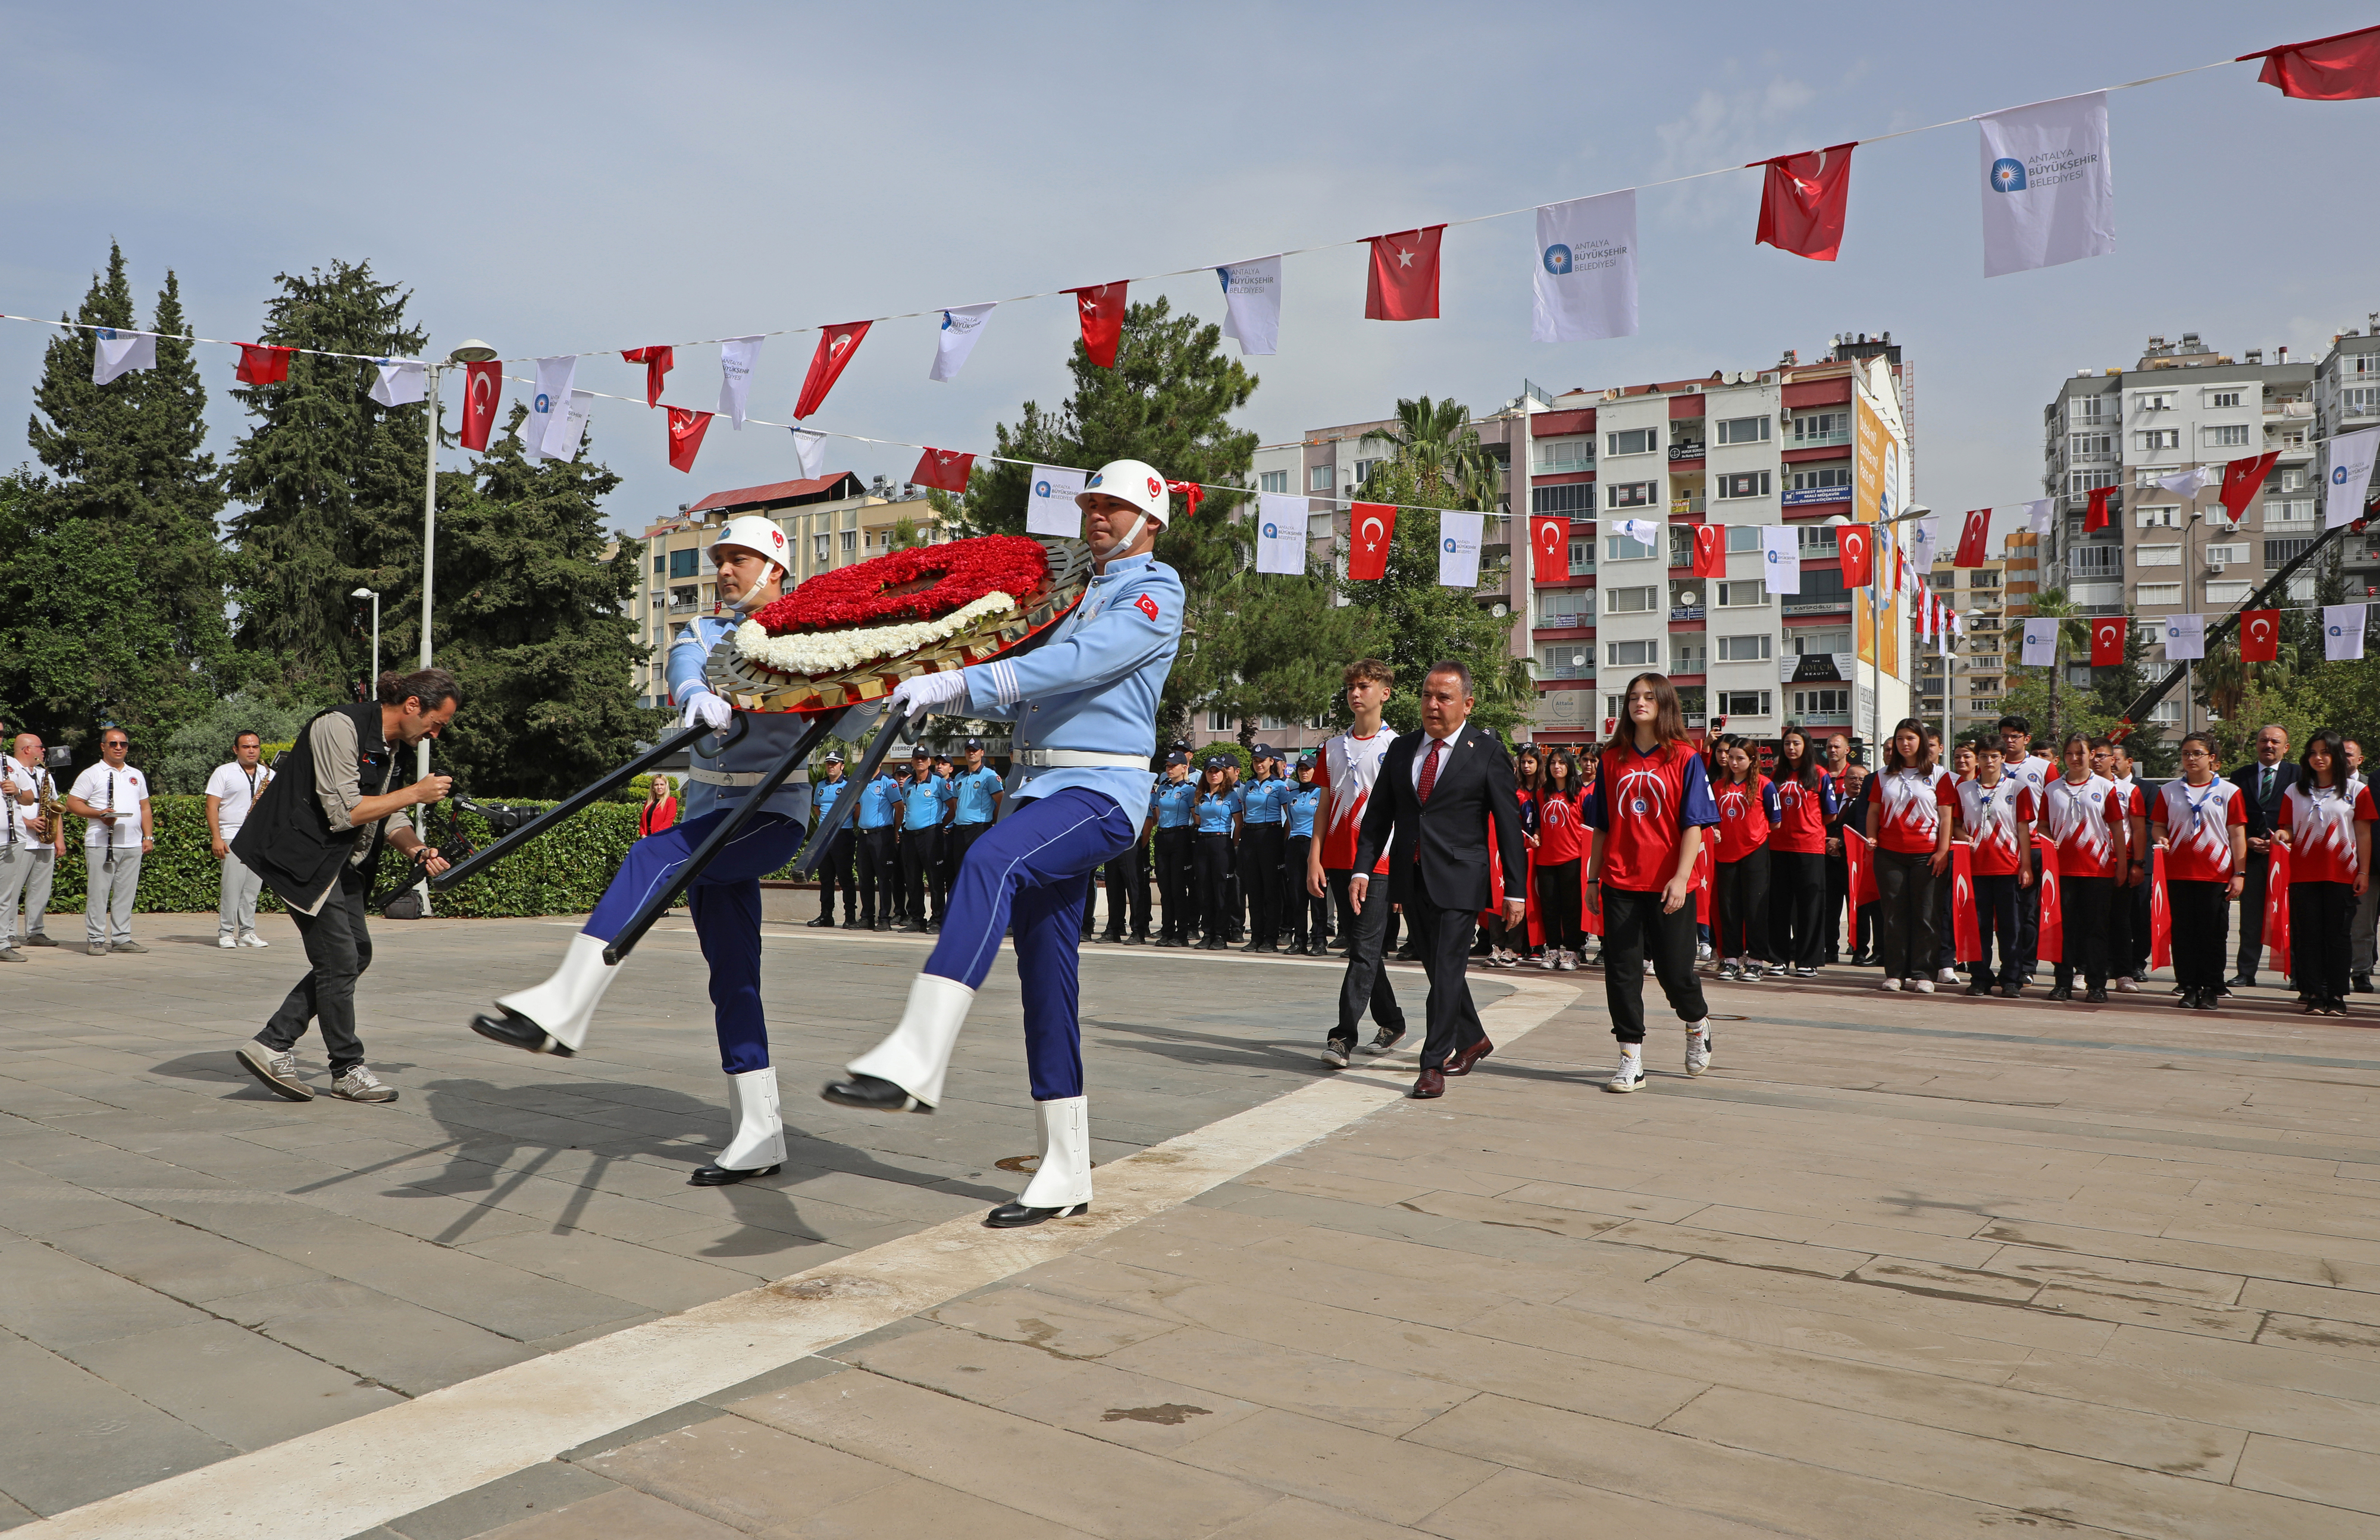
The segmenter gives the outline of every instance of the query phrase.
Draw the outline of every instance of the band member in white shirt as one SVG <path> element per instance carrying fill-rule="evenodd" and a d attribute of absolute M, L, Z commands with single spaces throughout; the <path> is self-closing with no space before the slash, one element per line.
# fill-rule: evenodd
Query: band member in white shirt
<path fill-rule="evenodd" d="M 236 734 L 233 761 L 216 768 L 206 786 L 205 805 L 212 855 L 222 863 L 217 946 L 227 950 L 238 946 L 262 948 L 268 945 L 255 931 L 255 909 L 262 880 L 230 852 L 230 844 L 272 779 L 272 771 L 261 764 L 261 735 L 251 731 Z"/>
<path fill-rule="evenodd" d="M 102 761 L 81 771 L 65 803 L 66 809 L 87 820 L 85 850 L 88 867 L 86 909 L 87 946 L 91 955 L 145 952 L 148 949 L 131 940 L 130 924 L 142 859 L 154 847 L 149 784 L 144 773 L 128 765 L 128 735 L 122 728 L 107 727 L 102 734 Z"/>
<path fill-rule="evenodd" d="M 13 752 L 0 758 L 0 962 L 24 961 L 19 946 L 52 947 L 57 943 L 45 934 L 43 916 L 50 898 L 56 862 L 63 854 L 63 818 L 44 809 L 56 802 L 56 792 L 43 765 L 43 747 L 38 735 L 26 732 L 13 739 Z M 25 916 L 20 929 L 17 916 L 20 900 Z"/>

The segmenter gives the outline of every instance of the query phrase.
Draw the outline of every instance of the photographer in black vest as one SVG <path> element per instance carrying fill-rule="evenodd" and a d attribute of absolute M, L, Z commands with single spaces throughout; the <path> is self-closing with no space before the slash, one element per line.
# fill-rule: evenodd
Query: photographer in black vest
<path fill-rule="evenodd" d="M 254 1040 L 237 1049 L 240 1064 L 278 1095 L 292 1100 L 310 1100 L 314 1092 L 299 1078 L 293 1049 L 310 1020 L 318 1020 L 329 1059 L 332 1095 L 354 1101 L 388 1102 L 397 1098 L 366 1066 L 353 1015 L 356 983 L 373 955 L 366 923 L 366 896 L 384 843 L 424 861 L 433 875 L 447 866 L 400 816 L 407 807 L 438 802 L 450 791 L 450 778 L 435 775 L 397 786 L 400 751 L 439 735 L 461 703 L 455 679 L 443 669 L 426 668 L 405 676 L 384 672 L 378 680 L 375 702 L 334 707 L 315 715 L 276 764 L 275 794 L 259 804 L 232 843 L 232 852 L 286 903 L 311 964 Z"/>

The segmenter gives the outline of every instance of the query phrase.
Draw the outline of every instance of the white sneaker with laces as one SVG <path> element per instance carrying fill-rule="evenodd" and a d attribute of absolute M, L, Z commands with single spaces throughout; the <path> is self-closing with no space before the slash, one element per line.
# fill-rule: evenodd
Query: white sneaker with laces
<path fill-rule="evenodd" d="M 1688 1027 L 1684 1068 L 1688 1076 L 1698 1076 L 1706 1071 L 1712 1061 L 1712 1038 L 1707 1020 Z"/>
<path fill-rule="evenodd" d="M 1710 960 L 1713 955 L 1713 949 L 1709 943 L 1697 940 L 1696 947 L 1696 956 L 1698 961 L 1706 962 Z"/>
<path fill-rule="evenodd" d="M 2140 986 L 2131 976 L 2121 976 L 2115 981 L 2115 988 L 2119 992 L 2131 993 L 2140 993 Z"/>
<path fill-rule="evenodd" d="M 1920 977 L 1910 982 L 1910 987 L 1917 992 L 1933 993 L 1937 988 L 1936 980 Z"/>
<path fill-rule="evenodd" d="M 242 947 L 259 949 L 266 949 L 270 944 L 256 933 L 251 931 L 240 936 L 237 944 Z"/>
<path fill-rule="evenodd" d="M 236 948 L 238 944 L 235 937 L 219 935 L 216 943 L 219 948 L 228 950 Z"/>
<path fill-rule="evenodd" d="M 1655 972 L 1654 964 L 1651 959 L 1647 958 L 1644 961 L 1643 967 L 1644 974 L 1647 976 L 1653 976 Z"/>
<path fill-rule="evenodd" d="M 1640 1046 L 1625 1044 L 1618 1069 L 1601 1088 L 1608 1092 L 1625 1094 L 1640 1088 L 1645 1080 Z"/>
<path fill-rule="evenodd" d="M 1560 949 L 1558 953 L 1555 965 L 1558 971 L 1574 971 L 1576 966 L 1576 954 L 1567 949 Z"/>
<path fill-rule="evenodd" d="M 331 1094 L 334 1097 L 352 1101 L 370 1103 L 393 1102 L 398 1098 L 398 1092 L 382 1083 L 366 1065 L 358 1064 L 334 1079 L 330 1088 Z"/>
<path fill-rule="evenodd" d="M 1888 992 L 1898 992 L 1902 987 L 1901 980 L 1894 977 L 1887 977 L 1879 981 L 1878 988 L 1882 991 Z"/>
<path fill-rule="evenodd" d="M 1950 967 L 1943 967 L 1938 972 L 1935 982 L 1941 984 L 1957 984 L 1960 980 L 1955 969 Z"/>

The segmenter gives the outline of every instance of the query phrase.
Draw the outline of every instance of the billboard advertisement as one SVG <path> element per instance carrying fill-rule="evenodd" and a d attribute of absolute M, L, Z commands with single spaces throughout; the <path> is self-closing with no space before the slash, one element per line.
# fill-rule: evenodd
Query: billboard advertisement
<path fill-rule="evenodd" d="M 1907 495 L 1904 449 L 1899 438 L 1876 410 L 1862 380 L 1852 393 L 1852 504 L 1848 516 L 1869 524 L 1891 519 L 1900 512 Z M 1897 677 L 1900 672 L 1900 634 L 1907 607 L 1891 589 L 1892 572 L 1886 544 L 1878 541 L 1878 585 L 1852 595 L 1858 659 Z M 1883 599 L 1880 613 L 1875 600 Z"/>

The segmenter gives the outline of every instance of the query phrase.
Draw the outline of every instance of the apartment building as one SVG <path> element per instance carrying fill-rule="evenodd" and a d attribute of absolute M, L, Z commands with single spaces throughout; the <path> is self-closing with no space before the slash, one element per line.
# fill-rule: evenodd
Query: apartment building
<path fill-rule="evenodd" d="M 2313 422 L 2317 443 L 2341 433 L 2380 426 L 2380 312 L 2373 312 L 2362 329 L 2350 328 L 2332 339 L 2328 353 L 2314 368 Z M 2342 536 L 2340 558 L 2346 599 L 2380 598 L 2380 528 Z"/>

